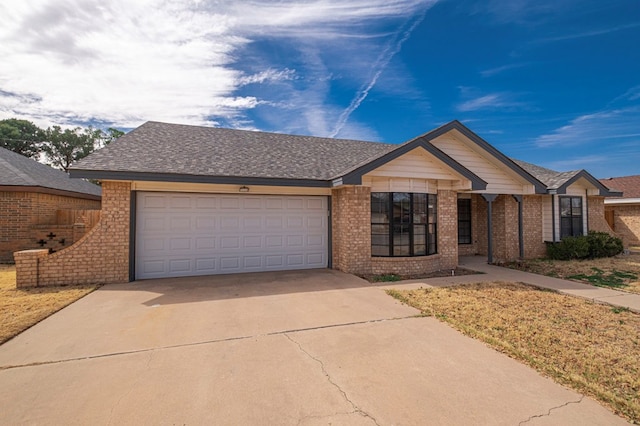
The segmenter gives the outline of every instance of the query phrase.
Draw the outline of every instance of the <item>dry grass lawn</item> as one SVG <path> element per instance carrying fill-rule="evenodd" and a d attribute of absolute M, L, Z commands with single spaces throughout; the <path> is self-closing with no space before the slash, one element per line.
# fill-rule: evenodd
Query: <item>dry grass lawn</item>
<path fill-rule="evenodd" d="M 512 268 L 543 275 L 572 280 L 605 287 L 609 287 L 621 290 L 640 294 L 640 255 L 628 255 L 609 258 L 603 258 L 588 260 L 577 260 L 565 261 L 542 259 L 527 260 L 505 265 Z"/>
<path fill-rule="evenodd" d="M 408 291 L 389 290 L 389 294 L 422 311 L 424 315 L 433 315 L 468 335 L 481 340 L 500 351 L 529 365 L 559 382 L 594 397 L 634 422 L 640 423 L 640 315 L 629 311 L 599 304 L 522 284 L 493 282 Z"/>
<path fill-rule="evenodd" d="M 16 277 L 14 266 L 0 265 L 0 344 L 4 342 L 66 306 L 94 290 L 97 286 L 42 287 L 26 289 L 16 289 L 15 284 Z"/>

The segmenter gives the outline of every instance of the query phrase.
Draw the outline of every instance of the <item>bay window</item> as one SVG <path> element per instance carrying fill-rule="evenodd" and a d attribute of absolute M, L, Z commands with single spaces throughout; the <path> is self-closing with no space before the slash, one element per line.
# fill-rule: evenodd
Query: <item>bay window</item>
<path fill-rule="evenodd" d="M 437 253 L 437 196 L 433 194 L 398 192 L 376 192 L 371 194 L 371 226 L 372 256 L 400 257 L 432 255 Z"/>

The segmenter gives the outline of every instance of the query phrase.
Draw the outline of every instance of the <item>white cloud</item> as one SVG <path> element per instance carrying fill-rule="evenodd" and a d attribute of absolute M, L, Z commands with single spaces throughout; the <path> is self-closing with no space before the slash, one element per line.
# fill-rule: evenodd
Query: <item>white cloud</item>
<path fill-rule="evenodd" d="M 607 140 L 633 138 L 640 139 L 640 107 L 629 107 L 625 108 L 601 111 L 596 113 L 583 115 L 572 120 L 567 124 L 558 128 L 547 134 L 535 138 L 535 144 L 539 147 L 562 146 L 577 146 L 597 142 L 606 144 Z"/>
<path fill-rule="evenodd" d="M 492 93 L 480 96 L 474 97 L 458 104 L 457 109 L 462 112 L 466 112 L 482 110 L 513 109 L 523 109 L 528 107 L 525 103 L 514 100 L 514 95 L 510 93 L 501 92 L 497 93 Z M 468 97 L 470 96 L 466 93 L 470 91 L 468 88 L 460 88 L 463 96 Z"/>
<path fill-rule="evenodd" d="M 350 57 L 354 63 L 370 64 L 375 51 L 374 40 L 386 36 L 379 25 L 391 19 L 405 20 L 425 5 L 422 0 L 350 0 L 272 1 L 114 0 L 26 0 L 0 3 L 0 110 L 0 118 L 17 117 L 30 119 L 43 126 L 54 124 L 74 124 L 98 120 L 120 127 L 134 127 L 148 120 L 196 124 L 217 124 L 220 120 L 246 127 L 252 126 L 245 116 L 248 111 L 264 105 L 278 106 L 281 100 L 254 95 L 250 90 L 255 85 L 277 84 L 280 96 L 304 111 L 301 115 L 308 117 L 305 131 L 312 133 L 323 128 L 328 135 L 338 115 L 337 106 L 329 105 L 327 98 L 329 80 L 333 71 L 327 67 L 326 58 L 331 56 L 336 63 L 347 63 L 345 52 L 360 52 Z M 260 63 L 252 70 L 247 69 L 248 60 L 240 55 L 256 41 L 278 38 L 300 44 L 299 54 L 306 49 L 316 51 L 320 65 L 304 61 L 294 69 L 280 64 Z M 307 78 L 324 79 L 326 84 L 309 83 Z M 326 44 L 326 38 L 342 38 L 340 43 Z M 315 98 L 311 108 L 306 104 L 308 97 Z M 308 85 L 300 88 L 301 79 Z"/>

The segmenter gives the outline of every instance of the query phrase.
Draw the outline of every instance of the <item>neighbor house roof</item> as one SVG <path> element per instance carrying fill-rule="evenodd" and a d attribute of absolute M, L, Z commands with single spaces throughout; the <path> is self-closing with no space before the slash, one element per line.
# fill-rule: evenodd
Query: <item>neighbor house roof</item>
<path fill-rule="evenodd" d="M 613 178 L 601 179 L 600 181 L 607 186 L 623 193 L 623 198 L 640 199 L 640 175 L 634 175 L 630 176 L 618 177 Z"/>
<path fill-rule="evenodd" d="M 61 195 L 78 196 L 85 198 L 100 199 L 101 190 L 99 186 L 83 180 L 70 178 L 68 174 L 6 149 L 0 147 L 0 191 L 31 191 L 53 193 Z"/>

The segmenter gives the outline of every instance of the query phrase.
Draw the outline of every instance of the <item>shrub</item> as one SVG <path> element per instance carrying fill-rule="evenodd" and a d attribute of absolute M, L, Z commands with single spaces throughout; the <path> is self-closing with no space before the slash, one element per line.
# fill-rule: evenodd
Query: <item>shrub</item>
<path fill-rule="evenodd" d="M 623 250 L 623 245 L 622 240 L 603 232 L 589 231 L 588 236 L 566 237 L 559 242 L 547 244 L 547 257 L 556 260 L 566 260 L 592 258 L 611 257 L 621 253 Z"/>
<path fill-rule="evenodd" d="M 621 253 L 624 249 L 623 244 L 621 239 L 612 236 L 607 233 L 603 232 L 589 231 L 589 232 L 586 238 L 589 245 L 589 258 L 611 257 Z"/>
<path fill-rule="evenodd" d="M 548 244 L 547 247 L 547 255 L 550 259 L 561 260 L 582 259 L 589 256 L 589 244 L 584 236 L 580 236 L 576 237 L 565 237 L 562 241 Z"/>

